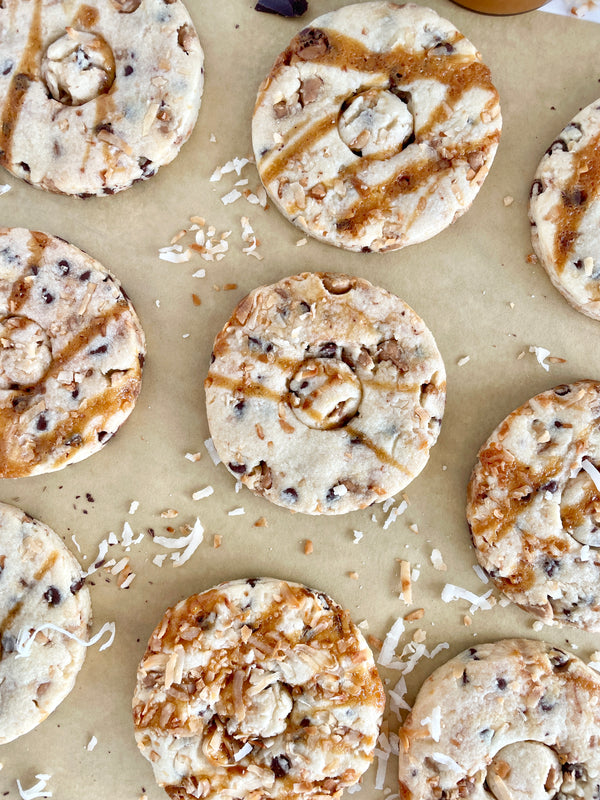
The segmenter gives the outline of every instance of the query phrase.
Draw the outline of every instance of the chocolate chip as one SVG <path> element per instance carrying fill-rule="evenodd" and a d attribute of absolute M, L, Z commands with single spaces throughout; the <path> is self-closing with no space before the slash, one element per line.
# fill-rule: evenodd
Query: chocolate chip
<path fill-rule="evenodd" d="M 26 162 L 22 161 L 20 163 L 20 167 L 22 168 L 24 172 L 29 173 L 31 172 L 30 167 Z"/>
<path fill-rule="evenodd" d="M 301 720 L 300 725 L 302 727 L 307 727 L 311 726 L 312 723 L 311 722 L 307 717 L 305 717 Z"/>
<path fill-rule="evenodd" d="M 428 55 L 440 56 L 452 54 L 455 50 L 454 46 L 449 42 L 440 42 L 434 47 L 428 51 Z"/>
<path fill-rule="evenodd" d="M 87 269 L 89 270 L 87 270 L 80 274 L 79 279 L 80 281 L 84 282 L 89 280 L 91 276 L 91 270 Z"/>
<path fill-rule="evenodd" d="M 107 344 L 103 344 L 94 349 L 90 350 L 89 353 L 91 355 L 102 354 L 107 352 L 108 346 Z"/>
<path fill-rule="evenodd" d="M 298 494 L 297 490 L 292 487 L 288 487 L 283 490 L 282 493 L 283 496 L 287 501 L 295 503 L 298 499 Z"/>
<path fill-rule="evenodd" d="M 556 387 L 555 386 L 554 393 L 559 396 L 564 396 L 570 393 L 571 389 L 572 388 L 568 385 L 560 385 Z"/>
<path fill-rule="evenodd" d="M 235 474 L 241 475 L 246 473 L 246 465 L 232 462 L 229 462 L 228 466 L 229 470 Z"/>
<path fill-rule="evenodd" d="M 70 265 L 68 261 L 64 259 L 61 259 L 58 263 L 58 269 L 61 275 L 66 275 L 69 273 L 70 269 Z"/>
<path fill-rule="evenodd" d="M 54 301 L 54 296 L 45 288 L 43 288 L 41 292 L 42 299 L 43 299 L 46 304 L 50 304 Z"/>
<path fill-rule="evenodd" d="M 329 48 L 329 42 L 328 38 L 324 32 L 316 28 L 306 28 L 299 33 L 297 37 L 295 49 L 296 56 L 300 59 L 307 61 L 317 59 L 325 54 Z"/>
<path fill-rule="evenodd" d="M 463 685 L 467 685 L 470 681 L 468 677 L 466 669 L 465 669 L 462 674 L 461 680 Z"/>
<path fill-rule="evenodd" d="M 541 490 L 543 491 L 547 491 L 551 493 L 555 493 L 558 489 L 558 485 L 556 480 L 552 480 L 547 483 L 541 486 Z"/>
<path fill-rule="evenodd" d="M 551 652 L 549 659 L 552 666 L 555 670 L 561 671 L 567 668 L 571 660 L 570 656 L 566 653 L 556 648 L 554 648 Z"/>
<path fill-rule="evenodd" d="M 553 710 L 555 706 L 555 702 L 551 699 L 545 696 L 540 699 L 539 705 L 540 709 L 545 712 L 548 712 Z"/>
<path fill-rule="evenodd" d="M 251 578 L 246 580 L 246 583 L 253 589 L 260 580 L 259 578 Z"/>
<path fill-rule="evenodd" d="M 11 72 L 14 66 L 14 62 L 10 60 L 6 60 L 0 69 L 2 75 L 6 76 L 7 75 Z"/>
<path fill-rule="evenodd" d="M 69 447 L 77 447 L 81 445 L 83 441 L 82 436 L 78 433 L 72 435 L 65 440 L 65 445 Z"/>
<path fill-rule="evenodd" d="M 556 139 L 550 146 L 546 151 L 545 155 L 550 155 L 556 152 L 563 151 L 565 152 L 568 151 L 568 146 L 566 142 L 561 139 Z"/>
<path fill-rule="evenodd" d="M 81 577 L 81 578 L 71 584 L 70 588 L 70 592 L 74 595 L 82 589 L 85 583 L 85 578 Z"/>
<path fill-rule="evenodd" d="M 256 3 L 255 10 L 262 12 L 278 14 L 285 17 L 297 17 L 303 15 L 309 6 L 307 0 L 262 0 Z"/>
<path fill-rule="evenodd" d="M 538 178 L 532 182 L 530 193 L 530 198 L 538 197 L 544 190 L 542 182 Z"/>
<path fill-rule="evenodd" d="M 320 346 L 318 353 L 319 357 L 324 358 L 334 358 L 337 354 L 337 344 L 334 342 L 327 342 Z"/>
<path fill-rule="evenodd" d="M 300 301 L 300 305 L 301 313 L 309 313 L 310 311 L 310 305 L 304 301 Z"/>
<path fill-rule="evenodd" d="M 125 76 L 129 76 L 134 72 L 134 68 L 130 65 L 129 64 L 124 67 L 124 74 Z"/>
<path fill-rule="evenodd" d="M 291 766 L 291 762 L 289 758 L 284 754 L 280 754 L 273 758 L 270 765 L 271 769 L 276 777 L 281 778 L 285 777 L 290 770 Z"/>
<path fill-rule="evenodd" d="M 560 563 L 558 560 L 546 557 L 544 561 L 542 566 L 543 570 L 548 577 L 552 577 L 556 572 L 559 569 Z"/>
<path fill-rule="evenodd" d="M 38 418 L 36 424 L 36 429 L 39 431 L 43 431 L 47 430 L 47 420 L 44 414 L 41 414 Z"/>
<path fill-rule="evenodd" d="M 564 774 L 572 775 L 575 780 L 581 780 L 584 776 L 584 770 L 583 765 L 576 763 L 568 763 L 568 762 L 563 765 L 562 770 Z"/>
<path fill-rule="evenodd" d="M 140 157 L 138 160 L 138 164 L 142 172 L 142 176 L 145 178 L 151 177 L 156 172 L 153 166 L 153 162 L 149 159 L 145 157 Z"/>
<path fill-rule="evenodd" d="M 331 608 L 328 597 L 324 594 L 320 592 L 316 592 L 315 596 L 324 610 L 330 610 Z"/>
<path fill-rule="evenodd" d="M 243 415 L 244 409 L 246 404 L 244 400 L 240 401 L 234 405 L 234 410 L 235 416 L 240 419 Z"/>
<path fill-rule="evenodd" d="M 61 602 L 61 597 L 60 592 L 56 586 L 50 586 L 46 591 L 43 596 L 49 605 L 57 605 Z"/>
<path fill-rule="evenodd" d="M 73 399 L 77 399 L 79 395 L 79 389 L 77 388 L 71 392 L 71 395 Z"/>
<path fill-rule="evenodd" d="M 478 655 L 477 656 L 477 652 L 476 648 L 471 647 L 473 648 L 469 648 L 468 653 L 469 656 L 475 661 L 479 661 L 480 659 Z"/>
<path fill-rule="evenodd" d="M 111 434 L 104 430 L 100 430 L 97 434 L 98 441 L 102 443 L 103 442 L 109 438 L 110 438 Z"/>
<path fill-rule="evenodd" d="M 9 634 L 5 634 L 2 638 L 2 653 L 10 653 L 15 651 L 16 647 L 16 641 L 15 637 Z"/>

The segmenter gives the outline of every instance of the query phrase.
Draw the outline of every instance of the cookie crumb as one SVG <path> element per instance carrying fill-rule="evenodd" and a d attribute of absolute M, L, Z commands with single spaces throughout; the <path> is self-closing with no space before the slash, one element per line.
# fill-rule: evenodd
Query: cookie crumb
<path fill-rule="evenodd" d="M 380 650 L 383 646 L 383 644 L 382 640 L 378 638 L 371 634 L 369 634 L 367 638 L 369 644 L 376 649 Z"/>
<path fill-rule="evenodd" d="M 422 619 L 426 611 L 422 608 L 418 608 L 404 616 L 404 621 L 410 622 Z"/>
<path fill-rule="evenodd" d="M 405 603 L 409 605 L 412 603 L 412 586 L 411 579 L 410 562 L 404 560 L 400 560 L 401 596 Z"/>
<path fill-rule="evenodd" d="M 468 615 L 464 615 L 463 619 L 463 623 L 466 627 L 470 627 L 472 624 L 472 618 Z"/>
<path fill-rule="evenodd" d="M 360 542 L 364 535 L 362 531 L 357 530 L 353 530 L 353 542 L 354 544 L 358 544 Z"/>
<path fill-rule="evenodd" d="M 160 517 L 164 519 L 172 519 L 178 516 L 178 511 L 174 509 L 171 508 L 163 510 L 160 514 Z"/>
<path fill-rule="evenodd" d="M 185 458 L 191 462 L 194 463 L 198 462 L 201 459 L 202 455 L 200 452 L 193 453 L 189 452 L 185 454 Z"/>
<path fill-rule="evenodd" d="M 313 553 L 313 542 L 310 540 L 306 540 L 304 546 L 304 553 L 305 555 L 309 555 Z"/>
<path fill-rule="evenodd" d="M 514 199 L 512 196 L 508 195 L 503 198 L 503 203 L 505 207 L 511 206 L 514 201 Z"/>
<path fill-rule="evenodd" d="M 217 548 L 221 547 L 222 541 L 222 535 L 218 534 L 214 534 L 213 539 L 213 548 L 215 549 L 219 549 Z"/>
<path fill-rule="evenodd" d="M 536 254 L 534 253 L 529 253 L 526 258 L 526 262 L 530 264 L 537 264 L 538 262 L 538 258 Z"/>
<path fill-rule="evenodd" d="M 427 634 L 425 630 L 421 628 L 419 628 L 413 633 L 412 640 L 417 643 L 421 643 L 426 640 Z"/>
<path fill-rule="evenodd" d="M 467 355 L 458 359 L 457 364 L 460 367 L 466 365 L 470 360 L 470 356 Z"/>
<path fill-rule="evenodd" d="M 192 494 L 192 500 L 198 500 L 206 498 L 210 496 L 214 493 L 214 489 L 210 484 L 205 487 L 197 491 Z"/>
<path fill-rule="evenodd" d="M 354 580 L 358 580 L 358 573 L 354 571 L 352 571 L 348 573 L 348 577 Z"/>
<path fill-rule="evenodd" d="M 439 571 L 447 571 L 447 566 L 444 562 L 441 552 L 437 548 L 432 551 L 430 558 L 432 564 L 435 569 Z"/>

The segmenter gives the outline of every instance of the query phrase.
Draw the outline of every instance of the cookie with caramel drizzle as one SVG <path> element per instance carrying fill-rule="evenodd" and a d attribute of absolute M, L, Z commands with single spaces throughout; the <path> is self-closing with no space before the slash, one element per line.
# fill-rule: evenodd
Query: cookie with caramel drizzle
<path fill-rule="evenodd" d="M 378 1 L 350 5 L 323 15 L 297 34 L 277 60 L 258 92 L 253 119 L 253 143 L 257 166 L 265 188 L 280 211 L 308 234 L 328 243 L 356 251 L 390 251 L 428 239 L 444 229 L 469 208 L 490 169 L 500 138 L 501 118 L 498 94 L 476 48 L 452 24 L 424 6 Z"/>

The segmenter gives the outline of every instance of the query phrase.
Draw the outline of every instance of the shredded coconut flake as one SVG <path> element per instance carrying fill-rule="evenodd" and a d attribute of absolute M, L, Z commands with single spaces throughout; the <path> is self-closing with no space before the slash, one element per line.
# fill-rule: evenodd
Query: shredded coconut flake
<path fill-rule="evenodd" d="M 18 778 L 17 781 L 17 785 L 20 797 L 24 800 L 35 800 L 38 798 L 47 798 L 52 797 L 52 792 L 45 789 L 52 775 L 40 773 L 35 776 L 38 781 L 36 784 L 28 789 L 24 789 Z"/>
<path fill-rule="evenodd" d="M 128 513 L 131 515 L 135 514 L 139 507 L 139 502 L 135 500 L 131 502 L 130 507 Z"/>
<path fill-rule="evenodd" d="M 172 554 L 173 566 L 178 567 L 187 562 L 196 550 L 203 540 L 204 529 L 198 517 L 196 520 L 189 535 L 180 539 L 180 544 L 185 544 L 185 549 L 182 553 Z"/>
<path fill-rule="evenodd" d="M 244 515 L 246 510 L 242 507 L 238 507 L 228 512 L 229 517 L 230 516 L 237 516 Z"/>
<path fill-rule="evenodd" d="M 600 491 L 600 473 L 596 467 L 588 460 L 584 459 L 581 465 L 583 469 L 589 476 L 593 482 L 596 488 Z"/>
<path fill-rule="evenodd" d="M 236 189 L 234 189 L 229 192 L 220 198 L 223 205 L 228 205 L 233 203 L 242 196 L 240 192 Z"/>
<path fill-rule="evenodd" d="M 482 567 L 478 564 L 473 565 L 473 569 L 478 577 L 482 583 L 487 584 L 489 583 L 489 579 L 486 573 Z"/>
<path fill-rule="evenodd" d="M 38 627 L 32 632 L 22 629 L 18 635 L 15 647 L 17 653 L 16 658 L 25 658 L 30 656 L 34 640 L 38 633 L 42 631 L 53 630 L 60 633 L 86 647 L 92 646 L 98 642 L 106 632 L 110 633 L 109 639 L 104 644 L 99 647 L 99 653 L 112 645 L 115 637 L 116 626 L 114 622 L 107 622 L 102 627 L 92 638 L 87 641 L 64 629 L 51 623 L 45 623 Z"/>
<path fill-rule="evenodd" d="M 246 742 L 234 755 L 234 759 L 237 763 L 241 760 L 253 750 L 251 743 Z"/>
<path fill-rule="evenodd" d="M 538 362 L 544 369 L 544 370 L 549 371 L 549 364 L 545 363 L 545 359 L 550 355 L 550 351 L 545 348 L 537 346 L 529 346 L 529 352 L 534 353 Z"/>
<path fill-rule="evenodd" d="M 440 706 L 435 706 L 432 710 L 430 718 L 429 716 L 421 720 L 421 725 L 428 727 L 430 735 L 435 742 L 439 742 L 441 734 L 441 710 Z"/>
<path fill-rule="evenodd" d="M 432 565 L 436 570 L 441 571 L 447 571 L 447 566 L 444 561 L 441 553 L 438 548 L 433 549 L 430 557 Z"/>
<path fill-rule="evenodd" d="M 356 544 L 360 542 L 364 535 L 362 531 L 357 530 L 353 530 L 353 543 Z"/>
<path fill-rule="evenodd" d="M 83 573 L 83 577 L 86 577 L 92 574 L 99 569 L 102 564 L 107 553 L 109 544 L 107 540 L 105 539 L 100 542 L 98 555 L 90 568 L 87 572 Z"/>
<path fill-rule="evenodd" d="M 446 584 L 443 589 L 441 597 L 444 602 L 448 603 L 455 600 L 463 599 L 471 603 L 470 613 L 474 613 L 477 609 L 488 610 L 492 607 L 487 598 L 492 594 L 492 589 L 480 596 L 472 592 L 461 587 L 450 584 Z"/>
<path fill-rule="evenodd" d="M 159 258 L 170 263 L 183 263 L 190 260 L 192 254 L 189 248 L 182 252 L 178 252 L 173 249 L 179 245 L 175 245 L 170 248 L 162 248 L 163 252 L 159 252 Z"/>
<path fill-rule="evenodd" d="M 378 663 L 384 666 L 389 666 L 392 662 L 393 657 L 401 636 L 404 633 L 405 627 L 403 619 L 400 616 L 394 623 L 386 635 L 385 639 L 378 658 Z"/>
<path fill-rule="evenodd" d="M 12 188 L 11 185 L 7 184 L 0 184 L 0 196 L 7 193 Z"/>
<path fill-rule="evenodd" d="M 223 165 L 216 168 L 210 178 L 210 182 L 219 182 L 224 175 L 235 171 L 238 177 L 240 176 L 243 168 L 250 163 L 249 159 L 244 157 L 242 158 L 235 157 Z"/>
<path fill-rule="evenodd" d="M 204 443 L 207 450 L 212 461 L 215 466 L 221 463 L 221 460 L 217 452 L 212 438 L 210 438 L 206 440 L 205 439 Z"/>
<path fill-rule="evenodd" d="M 87 745 L 86 748 L 87 751 L 90 752 L 94 750 L 98 742 L 97 737 L 93 735 Z"/>
<path fill-rule="evenodd" d="M 192 500 L 198 500 L 206 498 L 210 496 L 214 493 L 214 487 L 209 485 L 197 491 L 192 494 Z"/>
<path fill-rule="evenodd" d="M 387 530 L 392 523 L 394 523 L 399 516 L 402 515 L 408 506 L 407 502 L 403 500 L 399 506 L 392 508 L 390 512 L 383 525 L 383 530 Z"/>
<path fill-rule="evenodd" d="M 162 567 L 164 561 L 167 557 L 168 554 L 164 553 L 160 554 L 156 554 L 152 560 L 152 563 L 159 567 Z"/>
<path fill-rule="evenodd" d="M 462 769 L 455 760 L 443 753 L 434 752 L 430 755 L 436 762 L 442 766 L 446 767 L 451 770 L 458 774 L 462 774 L 463 770 Z"/>

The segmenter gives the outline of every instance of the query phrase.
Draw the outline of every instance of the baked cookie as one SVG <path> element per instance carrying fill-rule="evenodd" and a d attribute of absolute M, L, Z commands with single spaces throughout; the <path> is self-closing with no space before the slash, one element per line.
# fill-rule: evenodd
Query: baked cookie
<path fill-rule="evenodd" d="M 400 730 L 399 759 L 400 797 L 404 800 L 427 800 L 494 797 L 500 800 L 549 800 L 553 798 L 598 797 L 600 790 L 600 676 L 579 659 L 550 644 L 526 639 L 508 639 L 470 648 L 435 671 L 423 684 L 411 712 Z"/>
<path fill-rule="evenodd" d="M 253 491 L 286 508 L 310 514 L 338 514 L 365 507 L 397 494 L 422 470 L 439 433 L 445 398 L 445 366 L 430 331 L 412 309 L 397 297 L 363 279 L 332 273 L 303 273 L 257 289 L 242 300 L 215 341 L 212 361 L 205 384 L 209 427 L 218 454 L 231 473 Z"/>
<path fill-rule="evenodd" d="M 0 478 L 14 478 L 53 471 L 91 455 L 103 446 L 131 413 L 140 390 L 145 346 L 144 336 L 134 309 L 113 275 L 88 255 L 61 239 L 36 231 L 0 228 Z"/>
<path fill-rule="evenodd" d="M 561 385 L 536 396 L 508 416 L 495 430 L 480 451 L 468 488 L 467 517 L 478 559 L 500 590 L 512 600 L 548 623 L 567 623 L 592 631 L 600 631 L 600 575 L 596 555 L 600 540 L 600 475 L 596 468 L 600 463 L 600 382 L 581 381 L 570 385 Z"/>
<path fill-rule="evenodd" d="M 600 318 L 600 99 L 578 113 L 549 147 L 538 166 L 531 190 L 529 213 L 533 247 L 552 282 L 574 308 L 595 319 Z"/>
<path fill-rule="evenodd" d="M 189 800 L 196 798 L 320 798 L 339 797 L 343 788 L 356 784 L 371 762 L 384 707 L 384 692 L 369 648 L 347 612 L 327 596 L 294 583 L 267 578 L 233 581 L 189 598 L 168 610 L 152 635 L 138 670 L 133 706 L 136 739 L 141 752 L 151 762 L 157 782 L 172 799 Z"/>
<path fill-rule="evenodd" d="M 203 54 L 192 22 L 181 0 L 92 0 L 84 4 L 55 0 L 40 0 L 24 3 L 19 0 L 7 0 L 0 4 L 0 163 L 16 176 L 48 191 L 79 196 L 113 194 L 153 175 L 161 165 L 171 162 L 193 129 L 200 104 L 203 85 Z"/>
<path fill-rule="evenodd" d="M 498 145 L 501 128 L 499 97 L 478 51 L 452 24 L 424 6 L 378 1 L 350 5 L 322 15 L 297 35 L 277 60 L 259 90 L 253 118 L 252 135 L 257 167 L 265 188 L 280 211 L 305 232 L 325 242 L 354 251 L 388 251 L 426 240 L 446 228 L 469 208 L 489 170 Z"/>
<path fill-rule="evenodd" d="M 30 731 L 46 718 L 70 692 L 84 660 L 86 647 L 81 643 L 46 625 L 56 626 L 86 642 L 91 621 L 90 597 L 78 563 L 59 537 L 50 528 L 16 508 L 0 502 L 0 612 L 1 616 L 0 683 L 0 745 L 8 742 Z M 18 642 L 34 633 L 38 628 L 42 628 L 35 637 L 28 655 L 19 655 L 17 648 Z"/>

